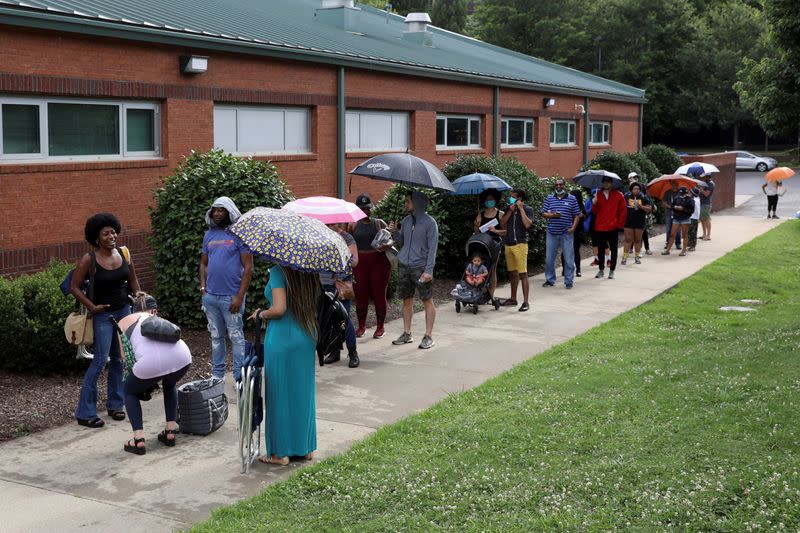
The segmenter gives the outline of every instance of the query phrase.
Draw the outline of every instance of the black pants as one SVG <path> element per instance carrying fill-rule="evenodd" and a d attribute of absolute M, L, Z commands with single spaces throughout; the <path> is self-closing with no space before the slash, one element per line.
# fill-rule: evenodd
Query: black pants
<path fill-rule="evenodd" d="M 601 260 L 599 266 L 599 270 L 603 272 L 605 265 L 604 261 L 606 249 L 610 248 L 610 257 L 611 263 L 610 270 L 614 271 L 617 265 L 618 249 L 618 230 L 613 230 L 611 231 L 595 231 L 595 239 L 592 239 L 597 243 L 598 249 L 598 255 Z"/>
<path fill-rule="evenodd" d="M 583 239 L 582 232 L 582 224 L 579 222 L 573 234 L 574 261 L 575 265 L 575 273 L 576 275 L 581 273 L 581 260 L 580 251 Z M 562 277 L 564 277 L 564 270 L 565 260 L 562 249 L 561 259 L 562 269 Z"/>
<path fill-rule="evenodd" d="M 177 421 L 177 391 L 176 384 L 186 373 L 190 365 L 186 366 L 172 373 L 154 378 L 146 379 L 139 379 L 132 372 L 125 381 L 124 386 L 126 411 L 132 427 L 134 431 L 143 430 L 143 421 L 141 405 L 139 395 L 150 389 L 160 381 L 162 385 L 166 421 Z"/>
<path fill-rule="evenodd" d="M 768 215 L 771 211 L 773 214 L 776 210 L 778 202 L 779 196 L 777 195 L 769 195 L 767 196 L 768 208 Z"/>
<path fill-rule="evenodd" d="M 646 226 L 642 234 L 642 241 L 645 251 L 650 251 L 648 230 Z"/>

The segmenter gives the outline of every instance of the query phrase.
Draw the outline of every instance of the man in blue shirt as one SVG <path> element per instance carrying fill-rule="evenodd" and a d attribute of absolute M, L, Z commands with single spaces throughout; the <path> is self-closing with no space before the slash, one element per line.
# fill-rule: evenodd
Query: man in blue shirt
<path fill-rule="evenodd" d="M 576 227 L 580 219 L 581 211 L 575 197 L 567 193 L 564 180 L 559 178 L 555 183 L 555 192 L 546 198 L 542 210 L 542 216 L 547 219 L 545 281 L 542 287 L 550 287 L 554 285 L 556 280 L 555 267 L 555 258 L 560 245 L 564 260 L 564 266 L 565 288 L 572 289 L 575 269 L 575 262 L 573 240 Z"/>
<path fill-rule="evenodd" d="M 209 227 L 203 239 L 199 276 L 202 305 L 207 317 L 212 346 L 212 376 L 220 378 L 225 378 L 227 348 L 225 338 L 226 330 L 232 345 L 234 378 L 239 379 L 245 351 L 245 338 L 243 332 L 243 316 L 246 295 L 253 269 L 253 259 L 250 251 L 240 238 L 232 233 L 228 227 L 242 215 L 234 203 L 228 196 L 216 199 L 206 214 L 205 220 Z"/>

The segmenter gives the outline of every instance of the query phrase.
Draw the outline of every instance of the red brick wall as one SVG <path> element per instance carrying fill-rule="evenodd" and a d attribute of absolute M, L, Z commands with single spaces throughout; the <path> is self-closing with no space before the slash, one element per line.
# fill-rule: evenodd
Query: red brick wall
<path fill-rule="evenodd" d="M 712 210 L 717 211 L 735 207 L 735 202 L 736 180 L 735 153 L 731 152 L 719 153 L 696 155 L 680 156 L 684 163 L 697 162 L 703 162 L 715 165 L 721 171 L 712 175 L 715 187 L 712 203 Z"/>
<path fill-rule="evenodd" d="M 196 76 L 180 75 L 177 62 L 180 54 L 204 51 L 0 26 L 0 94 L 42 95 L 160 101 L 162 114 L 162 158 L 150 160 L 41 164 L 0 164 L 0 210 L 7 213 L 25 213 L 21 223 L 0 227 L 0 276 L 39 269 L 54 256 L 73 261 L 84 249 L 81 238 L 85 218 L 98 211 L 113 211 L 123 223 L 123 239 L 131 247 L 146 289 L 152 273 L 145 237 L 149 229 L 148 207 L 152 202 L 151 192 L 191 150 L 205 151 L 213 146 L 213 102 L 309 106 L 312 115 L 311 154 L 272 157 L 295 196 L 336 195 L 336 101 L 337 69 L 333 66 L 209 51 L 209 72 Z M 410 111 L 410 151 L 441 166 L 465 151 L 435 150 L 435 118 L 437 113 L 479 114 L 483 121 L 482 148 L 467 152 L 492 154 L 493 87 L 354 69 L 346 69 L 346 106 Z M 532 116 L 537 120 L 536 147 L 527 149 L 503 149 L 500 154 L 514 156 L 544 177 L 553 174 L 572 175 L 582 163 L 583 123 L 575 108 L 584 98 L 508 89 L 500 89 L 501 114 L 508 116 Z M 638 105 L 591 101 L 590 115 L 604 114 L 612 121 L 612 148 L 619 150 L 636 150 Z M 578 119 L 576 148 L 551 149 L 549 145 L 549 120 L 553 117 Z M 376 202 L 390 184 L 354 176 L 348 199 L 368 191 Z M 345 158 L 348 172 L 370 154 L 351 153 Z M 544 97 L 556 98 L 556 106 L 545 110 L 543 106 Z"/>

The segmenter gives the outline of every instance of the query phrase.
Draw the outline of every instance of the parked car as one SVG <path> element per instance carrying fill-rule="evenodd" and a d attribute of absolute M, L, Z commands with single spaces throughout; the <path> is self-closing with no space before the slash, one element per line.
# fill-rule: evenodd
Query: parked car
<path fill-rule="evenodd" d="M 767 157 L 763 157 L 744 151 L 736 151 L 736 168 L 741 169 L 756 170 L 762 172 L 769 170 L 777 166 L 777 160 Z"/>

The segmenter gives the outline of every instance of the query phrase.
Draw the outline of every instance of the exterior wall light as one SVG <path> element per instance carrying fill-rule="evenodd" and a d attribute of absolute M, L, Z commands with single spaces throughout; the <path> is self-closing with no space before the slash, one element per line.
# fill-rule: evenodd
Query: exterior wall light
<path fill-rule="evenodd" d="M 197 74 L 206 73 L 208 66 L 208 56 L 185 55 L 180 57 L 180 69 L 183 74 Z"/>
<path fill-rule="evenodd" d="M 546 107 L 550 107 L 554 106 L 556 102 L 554 98 L 545 98 L 544 101 L 544 106 Z"/>

